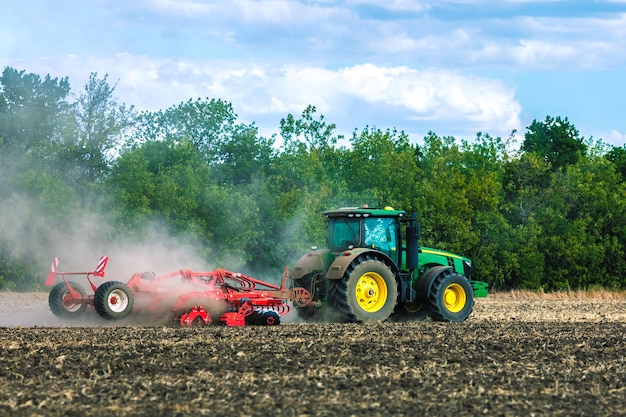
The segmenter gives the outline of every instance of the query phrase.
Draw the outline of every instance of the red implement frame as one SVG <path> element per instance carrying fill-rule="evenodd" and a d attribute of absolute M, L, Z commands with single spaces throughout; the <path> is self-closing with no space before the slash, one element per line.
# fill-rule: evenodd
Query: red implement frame
<path fill-rule="evenodd" d="M 167 285 L 168 281 L 179 279 L 188 290 L 176 297 L 171 309 L 176 313 L 185 312 L 179 319 L 180 325 L 189 326 L 195 323 L 201 324 L 200 320 L 205 324 L 213 324 L 213 319 L 208 311 L 208 306 L 221 304 L 226 306 L 227 311 L 221 313 L 219 320 L 228 326 L 244 326 L 246 319 L 254 313 L 273 311 L 280 316 L 287 314 L 291 309 L 288 301 L 293 299 L 293 291 L 286 287 L 289 270 L 285 269 L 280 286 L 238 273 L 222 269 L 217 269 L 209 272 L 196 272 L 189 270 L 181 270 L 160 276 L 149 277 L 145 274 L 137 273 L 128 281 L 127 285 L 136 296 L 144 294 L 150 295 L 150 301 L 146 308 L 150 311 L 157 311 L 172 298 L 172 294 L 176 292 Z M 199 301 L 207 305 L 197 305 Z M 189 310 L 190 305 L 194 306 Z"/>
<path fill-rule="evenodd" d="M 287 283 L 289 272 L 286 267 L 279 285 L 259 280 L 252 277 L 222 269 L 206 272 L 196 272 L 189 270 L 181 270 L 158 276 L 151 273 L 135 273 L 126 285 L 134 297 L 136 310 L 140 312 L 173 314 L 181 326 L 206 325 L 216 323 L 213 316 L 219 317 L 218 323 L 222 323 L 228 326 L 244 326 L 247 322 L 261 324 L 279 324 L 281 316 L 286 315 L 291 309 L 289 301 L 300 306 L 310 302 L 311 294 L 303 288 L 287 289 Z M 104 277 L 104 271 L 109 257 L 102 257 L 95 271 L 89 272 L 57 272 L 60 258 L 55 258 L 45 283 L 50 286 L 54 284 L 59 275 L 66 286 L 73 303 L 90 305 L 94 306 L 94 295 L 83 296 L 71 286 L 66 279 L 66 275 L 85 275 L 94 293 L 99 289 L 91 280 L 91 276 Z M 142 301 L 137 305 L 138 300 Z"/>

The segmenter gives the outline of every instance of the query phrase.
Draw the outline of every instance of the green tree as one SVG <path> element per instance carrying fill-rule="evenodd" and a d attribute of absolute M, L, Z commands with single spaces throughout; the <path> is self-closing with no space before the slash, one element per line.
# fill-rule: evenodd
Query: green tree
<path fill-rule="evenodd" d="M 519 225 L 513 228 L 513 234 L 508 237 L 507 244 L 511 247 L 511 251 L 502 253 L 503 257 L 499 260 L 498 264 L 503 264 L 508 270 L 508 275 L 505 275 L 503 281 L 503 288 L 508 289 L 527 289 L 538 290 L 543 289 L 546 281 L 546 258 L 550 257 L 551 253 L 546 253 L 543 248 L 543 240 L 545 236 L 541 227 L 532 217 L 523 226 Z"/>
<path fill-rule="evenodd" d="M 147 237 L 145 225 L 152 221 L 164 221 L 168 231 L 174 236 L 185 237 L 203 245 L 201 251 L 212 264 L 232 268 L 226 261 L 241 265 L 252 260 L 255 254 L 254 243 L 260 232 L 257 207 L 253 197 L 231 187 L 220 186 L 213 178 L 210 167 L 204 162 L 204 158 L 190 142 L 149 141 L 131 150 L 125 151 L 116 161 L 108 181 L 109 186 L 123 208 L 118 219 L 120 226 L 139 241 Z"/>
<path fill-rule="evenodd" d="M 606 159 L 613 163 L 617 171 L 622 175 L 622 179 L 626 181 L 626 145 L 619 147 L 612 147 L 606 154 Z"/>
<path fill-rule="evenodd" d="M 248 184 L 253 183 L 260 178 L 264 178 L 268 175 L 270 167 L 276 152 L 274 148 L 274 138 L 267 139 L 259 136 L 257 126 L 235 125 L 229 137 L 225 137 L 218 151 L 218 157 L 219 163 L 215 165 L 216 176 L 221 184 Z"/>
<path fill-rule="evenodd" d="M 273 223 L 273 236 L 281 236 L 281 250 L 289 260 L 302 254 L 312 244 L 323 244 L 325 235 L 324 224 L 321 212 L 338 204 L 346 184 L 340 174 L 343 150 L 335 147 L 341 136 L 335 134 L 335 125 L 326 121 L 323 115 L 317 116 L 315 106 L 308 106 L 297 120 L 291 113 L 280 122 L 282 146 L 281 150 L 274 159 L 269 180 L 267 184 L 270 194 L 274 196 L 269 218 L 263 224 Z"/>
<path fill-rule="evenodd" d="M 337 126 L 333 123 L 327 123 L 324 115 L 320 115 L 318 119 L 314 118 L 317 111 L 315 106 L 309 105 L 302 113 L 301 118 L 297 119 L 291 114 L 280 120 L 280 129 L 285 152 L 293 152 L 297 148 L 303 147 L 308 150 L 318 150 L 322 151 L 333 147 L 338 142 L 334 132 Z"/>
<path fill-rule="evenodd" d="M 197 232 L 203 228 L 202 222 L 211 217 L 205 211 L 204 201 L 202 193 L 213 185 L 209 169 L 190 143 L 175 143 L 171 141 L 155 141 L 146 143 L 135 149 L 125 152 L 117 159 L 108 182 L 126 209 L 135 216 L 134 220 L 140 223 L 154 216 L 161 217 L 167 221 L 172 232 L 182 233 Z"/>
<path fill-rule="evenodd" d="M 10 67 L 5 67 L 0 78 L 0 146 L 5 153 L 11 151 L 36 156 L 44 160 L 48 159 L 48 146 L 60 140 L 61 127 L 65 124 L 71 115 L 71 107 L 67 100 L 70 89 L 68 78 L 51 78 L 49 74 L 42 80 L 39 75 L 16 70 Z"/>
<path fill-rule="evenodd" d="M 132 106 L 128 108 L 123 104 L 119 105 L 114 95 L 115 86 L 110 86 L 107 80 L 108 75 L 98 79 L 97 73 L 92 73 L 77 100 L 75 104 L 75 112 L 76 122 L 75 131 L 69 132 L 58 152 L 62 171 L 75 184 L 89 184 L 102 179 L 106 176 L 123 138 L 123 134 L 132 126 L 134 116 L 134 110 Z"/>
<path fill-rule="evenodd" d="M 235 129 L 236 116 L 231 104 L 220 99 L 191 99 L 186 102 L 182 102 L 163 111 L 151 112 L 142 112 L 138 119 L 137 130 L 134 136 L 135 141 L 139 143 L 147 141 L 158 141 L 165 140 L 182 143 L 187 142 L 198 152 L 202 155 L 207 164 L 215 164 L 221 162 L 219 158 L 222 145 L 231 138 Z"/>
<path fill-rule="evenodd" d="M 56 163 L 56 155 L 54 151 L 63 138 L 66 126 L 71 122 L 73 115 L 71 105 L 66 101 L 70 90 L 67 78 L 60 79 L 36 75 L 6 67 L 0 77 L 0 221 L 3 231 L 0 237 L 0 286 L 20 290 L 33 289 L 37 284 L 31 266 L 36 265 L 43 248 L 50 243 L 49 227 L 64 227 L 74 205 L 74 193 L 53 168 Z"/>
<path fill-rule="evenodd" d="M 282 140 L 282 150 L 277 156 L 274 173 L 285 191 L 300 190 L 317 190 L 321 185 L 325 185 L 337 170 L 333 165 L 336 161 L 335 155 L 337 151 L 335 145 L 341 137 L 335 134 L 336 125 L 332 123 L 327 123 L 324 116 L 320 115 L 318 119 L 315 118 L 316 108 L 309 105 L 303 112 L 301 118 L 297 119 L 291 114 L 280 120 L 280 136 Z"/>
<path fill-rule="evenodd" d="M 563 176 L 557 176 L 554 183 L 556 197 L 552 205 L 559 218 L 547 217 L 544 228 L 558 243 L 564 245 L 550 266 L 554 275 L 561 277 L 553 286 L 563 285 L 578 289 L 597 284 L 610 288 L 626 285 L 620 277 L 624 276 L 624 256 L 626 209 L 626 185 L 611 163 L 598 154 L 592 154 L 569 167 Z M 570 233 L 561 233 L 565 229 Z M 554 229 L 555 222 L 559 229 Z"/>
<path fill-rule="evenodd" d="M 32 279 L 28 279 L 28 277 L 33 277 L 39 272 L 33 268 L 33 264 L 22 258 L 16 257 L 14 251 L 7 242 L 0 241 L 0 290 L 26 291 L 31 290 L 35 284 Z"/>
<path fill-rule="evenodd" d="M 506 203 L 504 210 L 505 214 L 512 225 L 525 225 L 532 217 L 540 206 L 550 203 L 545 197 L 545 190 L 549 187 L 552 176 L 551 165 L 536 154 L 532 153 L 527 153 L 511 160 L 506 164 L 503 185 L 506 195 L 505 199 Z"/>
<path fill-rule="evenodd" d="M 525 139 L 521 148 L 523 152 L 531 152 L 536 154 L 551 164 L 553 170 L 557 170 L 571 164 L 576 163 L 581 156 L 585 154 L 586 150 L 586 146 L 583 140 L 575 126 L 569 122 L 567 118 L 563 119 L 559 117 L 554 118 L 547 116 L 544 122 L 533 121 L 525 134 Z"/>
<path fill-rule="evenodd" d="M 274 153 L 274 138 L 267 139 L 259 136 L 258 128 L 253 124 L 248 125 L 237 122 L 237 116 L 230 103 L 217 99 L 199 99 L 183 102 L 164 111 L 150 112 L 142 112 L 137 119 L 137 128 L 129 147 L 152 141 L 169 141 L 175 143 L 188 143 L 202 156 L 206 164 L 212 168 L 214 177 L 222 184 L 249 184 L 255 179 L 266 176 Z"/>
<path fill-rule="evenodd" d="M 418 147 L 409 143 L 409 138 L 405 133 L 394 130 L 388 130 L 384 132 L 379 129 L 365 127 L 359 135 L 355 132 L 351 140 L 351 150 L 347 150 L 347 161 L 344 176 L 350 179 L 348 186 L 349 192 L 361 200 L 356 200 L 352 204 L 369 204 L 373 206 L 392 206 L 411 211 L 417 208 L 413 206 L 416 187 L 421 175 L 417 165 Z"/>
<path fill-rule="evenodd" d="M 503 209 L 505 205 L 503 185 L 506 164 L 509 159 L 504 141 L 498 137 L 494 137 L 479 132 L 473 141 L 461 141 L 461 151 L 459 162 L 464 179 L 463 192 L 467 199 L 470 212 L 471 232 L 470 236 L 476 235 L 478 240 L 475 245 L 464 248 L 464 254 L 470 256 L 476 269 L 476 278 L 491 282 L 495 285 L 503 285 L 514 268 L 515 258 L 511 253 L 515 250 L 512 241 L 516 233 L 503 214 Z"/>
<path fill-rule="evenodd" d="M 479 234 L 473 229 L 472 222 L 474 212 L 467 194 L 468 171 L 464 168 L 462 151 L 454 137 L 439 137 L 431 131 L 425 138 L 419 165 L 423 175 L 416 188 L 416 200 L 415 206 L 419 208 L 419 214 L 422 221 L 422 228 L 425 245 L 433 246 L 459 253 L 467 253 L 470 248 L 478 244 Z"/>

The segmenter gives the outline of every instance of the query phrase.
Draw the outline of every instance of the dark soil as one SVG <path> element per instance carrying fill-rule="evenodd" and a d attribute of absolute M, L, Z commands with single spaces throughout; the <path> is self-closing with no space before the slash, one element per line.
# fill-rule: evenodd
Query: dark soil
<path fill-rule="evenodd" d="M 28 327 L 12 325 L 0 328 L 0 416 L 83 416 L 274 416 L 413 416 L 424 415 L 555 416 L 626 415 L 626 323 L 622 320 L 606 321 L 580 320 L 518 320 L 508 303 L 479 300 L 473 316 L 466 323 L 448 323 L 316 324 L 294 323 L 272 326 L 176 328 L 167 326 L 75 327 Z M 599 300 L 605 305 L 623 309 L 625 303 Z M 489 309 L 500 308 L 500 318 Z M 480 319 L 481 310 L 488 319 Z"/>

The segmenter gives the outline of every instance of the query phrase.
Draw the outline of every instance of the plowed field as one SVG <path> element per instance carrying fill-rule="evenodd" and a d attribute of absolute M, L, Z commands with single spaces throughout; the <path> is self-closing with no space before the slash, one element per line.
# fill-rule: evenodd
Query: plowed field
<path fill-rule="evenodd" d="M 177 328 L 170 326 L 149 326 L 127 323 L 115 327 L 100 320 L 63 323 L 48 311 L 46 294 L 0 294 L 0 415 L 5 416 L 249 416 L 393 416 L 397 415 L 580 416 L 626 415 L 626 301 L 617 299 L 520 299 L 499 295 L 477 300 L 471 319 L 463 323 L 410 322 L 367 325 L 319 323 L 306 325 L 294 317 L 279 326 Z"/>

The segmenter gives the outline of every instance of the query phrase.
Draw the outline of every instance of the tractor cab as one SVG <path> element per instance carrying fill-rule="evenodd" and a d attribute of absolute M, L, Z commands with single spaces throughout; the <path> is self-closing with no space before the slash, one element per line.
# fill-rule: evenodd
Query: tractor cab
<path fill-rule="evenodd" d="M 333 252 L 337 253 L 356 248 L 368 248 L 377 250 L 389 256 L 395 263 L 399 265 L 402 245 L 401 239 L 400 220 L 404 215 L 405 211 L 394 210 L 388 207 L 384 209 L 352 208 L 345 208 L 324 212 L 329 221 L 328 228 L 328 248 Z"/>

